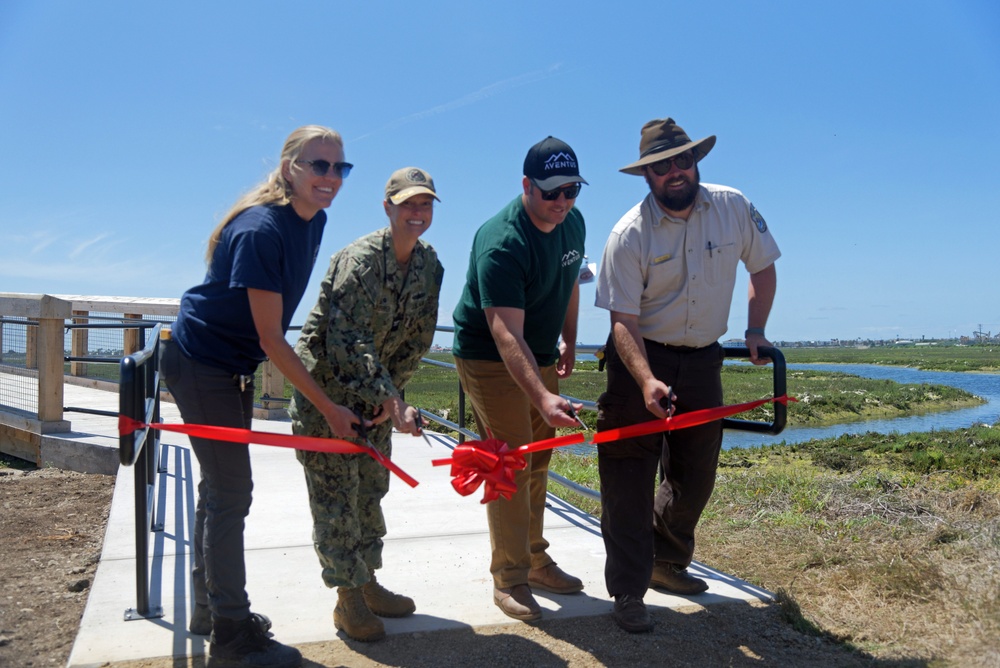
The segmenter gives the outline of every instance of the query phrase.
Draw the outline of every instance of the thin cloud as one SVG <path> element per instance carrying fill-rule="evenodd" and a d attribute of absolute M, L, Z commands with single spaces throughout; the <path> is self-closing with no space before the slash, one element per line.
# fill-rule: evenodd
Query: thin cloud
<path fill-rule="evenodd" d="M 358 141 L 378 133 L 395 129 L 406 124 L 452 111 L 458 108 L 483 101 L 522 86 L 544 80 L 555 76 L 562 67 L 562 63 L 556 63 L 545 69 L 533 71 L 492 84 L 457 99 L 392 121 L 374 131 L 362 135 L 352 140 Z"/>
<path fill-rule="evenodd" d="M 43 232 L 36 234 L 32 240 L 37 239 L 39 240 L 30 248 L 29 255 L 35 255 L 43 251 L 58 240 L 59 236 L 51 234 L 47 232 Z"/>
<path fill-rule="evenodd" d="M 71 250 L 68 257 L 71 259 L 75 259 L 81 255 L 85 251 L 92 246 L 93 246 L 111 235 L 108 233 L 102 233 L 96 237 L 78 244 L 73 250 Z"/>

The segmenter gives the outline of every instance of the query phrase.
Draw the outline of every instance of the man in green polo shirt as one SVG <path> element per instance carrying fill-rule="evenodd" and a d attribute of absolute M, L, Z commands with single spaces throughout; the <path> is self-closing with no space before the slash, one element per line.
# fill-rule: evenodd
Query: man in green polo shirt
<path fill-rule="evenodd" d="M 513 447 L 555 436 L 555 428 L 576 426 L 569 402 L 558 394 L 558 379 L 569 376 L 574 366 L 579 300 L 579 270 L 584 257 L 585 231 L 583 216 L 573 205 L 585 180 L 580 175 L 575 153 L 567 144 L 550 136 L 530 148 L 524 162 L 523 192 L 478 230 L 473 243 L 465 289 L 453 315 L 455 327 L 454 353 L 461 383 L 471 402 L 481 436 L 489 434 Z M 542 537 L 548 467 L 551 451 L 527 454 L 527 468 L 515 472 L 516 491 L 509 500 L 501 498 L 487 504 L 492 550 L 491 570 L 494 581 L 494 602 L 507 616 L 527 622 L 541 618 L 541 610 L 532 594 L 532 587 L 561 595 L 581 591 L 584 583 L 562 571 L 547 553 L 548 542 Z"/>

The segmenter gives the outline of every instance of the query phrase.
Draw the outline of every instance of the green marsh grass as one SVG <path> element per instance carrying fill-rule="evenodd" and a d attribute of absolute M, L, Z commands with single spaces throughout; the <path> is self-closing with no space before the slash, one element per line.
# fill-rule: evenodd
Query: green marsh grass
<path fill-rule="evenodd" d="M 1000 373 L 1000 345 L 895 345 L 864 348 L 844 347 L 829 347 L 803 348 L 795 347 L 781 348 L 787 363 L 826 363 L 871 364 L 905 366 L 926 370 L 949 371 L 978 371 Z"/>

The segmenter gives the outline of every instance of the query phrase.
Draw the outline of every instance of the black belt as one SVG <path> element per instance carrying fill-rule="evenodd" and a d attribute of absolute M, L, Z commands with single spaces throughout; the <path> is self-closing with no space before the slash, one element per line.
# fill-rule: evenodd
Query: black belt
<path fill-rule="evenodd" d="M 648 344 L 655 344 L 655 345 L 677 353 L 690 353 L 702 350 L 708 347 L 681 346 L 663 343 L 647 339 L 643 340 Z"/>

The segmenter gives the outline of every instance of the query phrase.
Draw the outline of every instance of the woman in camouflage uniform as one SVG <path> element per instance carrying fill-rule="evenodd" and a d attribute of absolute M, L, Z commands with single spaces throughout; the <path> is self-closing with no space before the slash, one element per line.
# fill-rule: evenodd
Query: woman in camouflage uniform
<path fill-rule="evenodd" d="M 322 284 L 317 306 L 310 312 L 295 350 L 328 397 L 375 423 L 368 435 L 371 444 L 388 457 L 391 453 L 391 429 L 415 435 L 420 433 L 416 409 L 402 400 L 400 393 L 431 346 L 436 325 L 443 269 L 433 248 L 419 238 L 431 225 L 436 194 L 431 177 L 421 169 L 410 167 L 395 171 L 386 185 L 384 207 L 390 226 L 362 237 L 334 255 Z M 389 472 L 366 453 L 345 455 L 298 451 L 297 456 L 304 467 L 314 522 L 313 537 L 326 586 L 339 588 L 333 624 L 351 638 L 364 641 L 383 639 L 385 632 L 381 617 L 402 617 L 416 610 L 412 599 L 389 592 L 376 581 L 374 571 L 381 567 L 382 538 L 386 532 L 380 501 L 388 491 Z M 330 437 L 329 425 L 308 399 L 296 391 L 291 406 L 294 434 Z"/>

